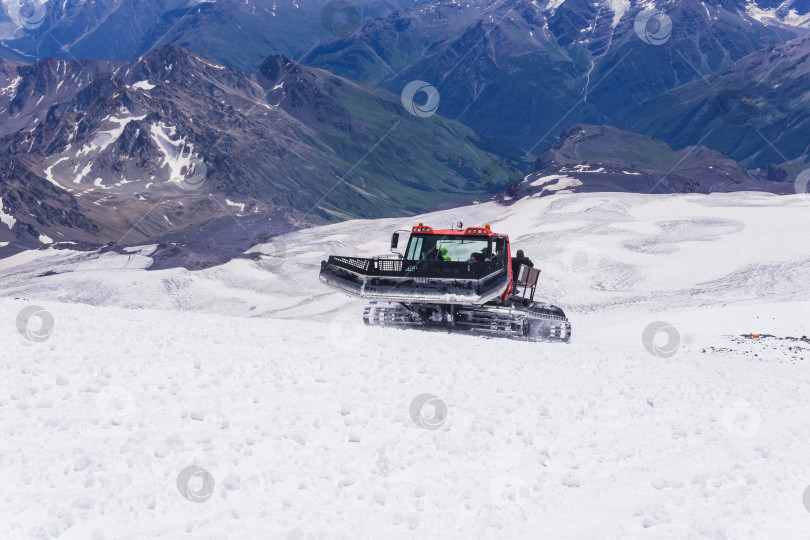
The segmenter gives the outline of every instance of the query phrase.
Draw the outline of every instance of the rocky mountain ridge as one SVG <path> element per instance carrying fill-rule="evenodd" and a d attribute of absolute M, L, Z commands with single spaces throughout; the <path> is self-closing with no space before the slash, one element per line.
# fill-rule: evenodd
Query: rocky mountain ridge
<path fill-rule="evenodd" d="M 404 108 L 398 97 L 378 88 L 349 81 L 320 70 L 302 66 L 280 55 L 269 57 L 253 75 L 229 68 L 170 44 L 129 63 L 48 59 L 29 65 L 0 60 L 0 161 L 5 172 L 0 187 L 4 212 L 17 220 L 13 227 L 0 226 L 0 241 L 35 245 L 44 240 L 131 244 L 194 230 L 218 218 L 280 214 L 294 227 L 348 218 L 403 214 L 456 198 L 471 199 L 487 193 L 480 182 L 480 171 L 496 157 L 479 147 L 479 139 L 469 128 L 437 116 L 419 119 Z"/>

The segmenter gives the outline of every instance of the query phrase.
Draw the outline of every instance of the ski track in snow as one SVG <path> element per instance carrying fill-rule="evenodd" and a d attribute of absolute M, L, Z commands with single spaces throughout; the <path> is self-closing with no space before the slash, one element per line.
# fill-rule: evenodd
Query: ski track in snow
<path fill-rule="evenodd" d="M 237 260 L 209 271 L 144 271 L 151 248 L 131 248 L 128 255 L 39 250 L 0 260 L 0 332 L 5 354 L 0 357 L 0 478 L 5 483 L 0 538 L 353 538 L 804 538 L 810 523 L 801 495 L 810 482 L 809 343 L 738 337 L 749 332 L 798 337 L 809 334 L 810 292 L 810 206 L 804 198 L 757 194 L 666 196 L 584 194 L 529 199 L 507 208 L 489 203 L 414 218 L 345 223 L 291 233 L 259 249 L 269 255 L 261 261 Z M 535 344 L 460 335 L 363 327 L 362 304 L 326 290 L 317 280 L 318 264 L 328 254 L 385 254 L 391 231 L 422 221 L 437 228 L 458 220 L 504 232 L 542 268 L 540 296 L 563 306 L 574 326 L 571 344 Z M 661 359 L 647 352 L 640 339 L 645 326 L 656 319 L 671 323 L 682 336 L 677 355 Z M 215 480 L 212 498 L 200 504 L 183 499 L 176 485 L 178 473 L 190 464 L 205 468 Z M 409 416 L 410 401 L 424 392 L 436 395 L 447 404 L 447 421 L 436 431 L 420 429 Z M 39 343 L 26 340 L 14 326 L 18 312 L 35 303 L 54 316 L 53 335 Z"/>

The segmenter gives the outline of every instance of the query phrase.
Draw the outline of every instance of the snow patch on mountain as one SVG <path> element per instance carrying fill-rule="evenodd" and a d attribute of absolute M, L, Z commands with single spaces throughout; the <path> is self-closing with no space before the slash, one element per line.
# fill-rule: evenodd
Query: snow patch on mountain
<path fill-rule="evenodd" d="M 18 75 L 9 85 L 1 89 L 0 90 L 0 94 L 5 95 L 11 92 L 12 97 L 23 78 Z"/>
<path fill-rule="evenodd" d="M 155 88 L 155 84 L 151 84 L 146 80 L 142 81 L 140 81 L 133 84 L 132 87 L 140 89 L 149 90 L 151 90 Z"/>
<path fill-rule="evenodd" d="M 244 212 L 245 207 L 245 203 L 241 203 L 232 201 L 226 198 L 225 200 L 227 205 L 230 206 L 238 207 L 240 210 L 240 212 Z"/>
<path fill-rule="evenodd" d="M 801 13 L 794 8 L 790 8 L 791 1 L 788 1 L 777 7 L 765 9 L 761 8 L 754 2 L 750 2 L 746 7 L 746 13 L 753 18 L 765 24 L 782 24 L 795 27 L 810 28 L 810 12 Z"/>
<path fill-rule="evenodd" d="M 73 181 L 74 183 L 79 184 L 84 177 L 91 172 L 92 168 L 92 161 L 89 161 L 81 171 L 77 175 Z"/>
<path fill-rule="evenodd" d="M 550 175 L 543 176 L 537 175 L 529 175 L 525 181 L 530 181 L 530 185 L 534 187 L 543 186 L 543 192 L 548 191 L 558 191 L 566 189 L 570 187 L 574 187 L 582 185 L 581 181 L 575 178 L 564 175 Z M 534 180 L 537 176 L 541 176 Z"/>
<path fill-rule="evenodd" d="M 180 184 L 185 177 L 184 174 L 198 162 L 198 157 L 193 153 L 194 145 L 190 143 L 186 143 L 185 137 L 174 140 L 171 137 L 175 136 L 176 131 L 176 127 L 172 126 L 167 126 L 162 123 L 151 125 L 150 130 L 152 138 L 157 144 L 163 154 L 163 158 L 160 167 L 162 169 L 168 166 L 169 172 L 168 182 Z"/>
<path fill-rule="evenodd" d="M 0 198 L 0 223 L 7 225 L 10 230 L 11 230 L 16 222 L 16 219 L 10 214 L 6 214 L 3 205 L 3 200 L 4 199 Z"/>
<path fill-rule="evenodd" d="M 106 122 L 115 124 L 114 128 L 106 130 L 101 130 L 96 133 L 92 141 L 77 152 L 76 157 L 86 156 L 91 152 L 102 152 L 120 137 L 127 125 L 132 121 L 139 121 L 145 119 L 146 115 L 140 116 L 129 116 L 120 118 L 112 116 L 106 118 L 101 122 Z"/>
<path fill-rule="evenodd" d="M 47 181 L 61 189 L 65 189 L 60 183 L 56 181 L 54 177 L 53 170 L 58 164 L 69 159 L 69 156 L 63 156 L 58 159 L 52 164 L 45 169 L 45 177 Z"/>
<path fill-rule="evenodd" d="M 612 25 L 615 28 L 618 24 L 626 12 L 630 9 L 631 5 L 630 0 L 608 0 L 609 5 L 614 14 L 613 18 Z"/>

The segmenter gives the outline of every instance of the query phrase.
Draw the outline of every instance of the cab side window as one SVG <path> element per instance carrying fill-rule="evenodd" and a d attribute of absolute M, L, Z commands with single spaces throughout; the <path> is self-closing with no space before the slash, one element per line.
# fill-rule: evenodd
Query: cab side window
<path fill-rule="evenodd" d="M 414 237 L 410 245 L 407 253 L 406 258 L 410 260 L 419 260 L 422 250 L 423 238 L 419 237 Z"/>
<path fill-rule="evenodd" d="M 500 238 L 496 237 L 493 242 L 494 250 L 494 260 L 504 265 L 506 261 L 505 257 L 506 255 L 506 245 L 505 238 Z"/>

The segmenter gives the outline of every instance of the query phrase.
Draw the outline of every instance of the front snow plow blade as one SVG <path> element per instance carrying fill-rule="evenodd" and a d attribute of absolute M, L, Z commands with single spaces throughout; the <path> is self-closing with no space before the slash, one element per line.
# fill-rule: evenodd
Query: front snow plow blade
<path fill-rule="evenodd" d="M 481 305 L 499 296 L 508 285 L 509 279 L 506 267 L 495 262 L 468 262 L 365 258 L 330 256 L 328 260 L 321 262 L 320 281 L 353 296 L 367 299 L 394 302 L 466 305 Z"/>

